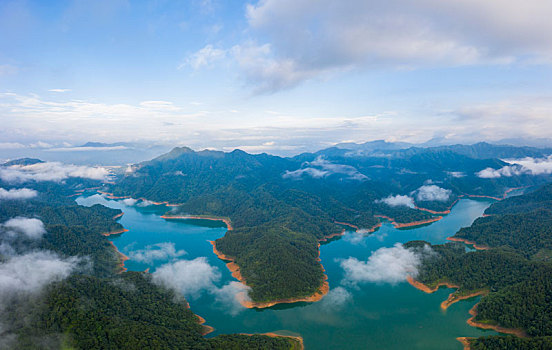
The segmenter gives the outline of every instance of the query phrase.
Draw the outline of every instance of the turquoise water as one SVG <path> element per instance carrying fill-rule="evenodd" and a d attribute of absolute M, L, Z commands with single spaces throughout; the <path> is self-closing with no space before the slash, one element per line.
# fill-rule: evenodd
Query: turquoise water
<path fill-rule="evenodd" d="M 224 224 L 206 220 L 165 220 L 159 217 L 168 209 L 163 206 L 138 207 L 125 205 L 121 202 L 95 195 L 88 197 L 81 197 L 76 201 L 82 205 L 102 204 L 125 211 L 119 222 L 130 231 L 113 237 L 113 241 L 120 251 L 130 256 L 136 256 L 136 252 L 160 243 L 174 244 L 174 258 L 168 260 L 184 259 L 189 260 L 202 257 L 219 272 L 219 277 L 210 288 L 187 296 L 193 311 L 207 320 L 207 324 L 216 328 L 209 336 L 226 333 L 260 333 L 278 331 L 303 336 L 306 349 L 462 349 L 461 345 L 455 338 L 461 336 L 480 336 L 496 333 L 477 329 L 466 324 L 471 307 L 477 302 L 477 298 L 459 302 L 453 305 L 445 312 L 440 309 L 440 304 L 452 290 L 443 288 L 432 294 L 423 293 L 404 282 L 394 284 L 386 283 L 361 283 L 353 285 L 344 281 L 344 271 L 340 264 L 341 260 L 353 257 L 365 262 L 378 248 L 391 247 L 396 243 L 417 240 L 424 240 L 435 244 L 444 242 L 460 228 L 471 224 L 490 205 L 491 201 L 462 199 L 445 218 L 428 226 L 399 230 L 386 223 L 372 235 L 361 236 L 352 232 L 321 246 L 321 260 L 326 270 L 331 291 L 322 301 L 315 303 L 298 303 L 259 310 L 241 308 L 211 289 L 216 288 L 222 291 L 225 285 L 234 280 L 223 262 L 214 255 L 209 241 L 223 236 L 226 231 Z M 151 272 L 170 261 L 161 259 L 146 262 L 132 259 L 124 264 L 129 270 L 142 271 L 149 267 Z"/>

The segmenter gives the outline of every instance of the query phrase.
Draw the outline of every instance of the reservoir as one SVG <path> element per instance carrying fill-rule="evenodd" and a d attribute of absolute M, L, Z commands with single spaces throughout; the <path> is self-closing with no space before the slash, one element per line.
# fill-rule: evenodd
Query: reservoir
<path fill-rule="evenodd" d="M 124 264 L 129 270 L 154 272 L 157 268 L 176 260 L 190 260 L 201 258 L 212 267 L 215 275 L 210 286 L 203 289 L 194 290 L 185 295 L 193 311 L 207 320 L 206 324 L 216 329 L 207 336 L 231 333 L 256 333 L 275 332 L 303 337 L 306 349 L 447 349 L 462 350 L 462 345 L 454 338 L 463 336 L 474 337 L 497 334 L 493 331 L 482 330 L 468 326 L 466 321 L 470 316 L 468 312 L 479 298 L 461 301 L 442 311 L 439 304 L 454 290 L 443 288 L 432 294 L 427 294 L 414 288 L 405 281 L 395 283 L 379 282 L 352 283 L 344 279 L 345 274 L 341 264 L 344 259 L 353 258 L 366 262 L 375 250 L 414 240 L 424 240 L 434 244 L 444 243 L 462 227 L 469 226 L 493 201 L 486 200 L 461 199 L 443 219 L 427 226 L 408 229 L 396 229 L 386 221 L 375 233 L 363 235 L 348 231 L 344 236 L 323 243 L 320 248 L 322 263 L 328 276 L 330 291 L 321 302 L 279 305 L 266 309 L 244 309 L 231 296 L 231 282 L 236 281 L 225 266 L 225 262 L 216 257 L 209 242 L 223 236 L 227 230 L 223 222 L 204 220 L 166 220 L 159 217 L 171 209 L 163 205 L 125 205 L 123 201 L 111 200 L 97 194 L 77 198 L 79 204 L 89 206 L 97 203 L 122 210 L 124 214 L 118 221 L 129 231 L 110 238 L 118 249 L 131 258 Z M 162 248 L 171 253 L 169 259 L 162 254 L 145 256 L 144 252 Z"/>

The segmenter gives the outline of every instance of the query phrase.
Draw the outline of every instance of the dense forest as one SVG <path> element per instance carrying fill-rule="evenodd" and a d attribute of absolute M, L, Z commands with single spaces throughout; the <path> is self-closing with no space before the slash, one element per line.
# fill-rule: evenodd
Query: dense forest
<path fill-rule="evenodd" d="M 45 233 L 41 239 L 33 239 L 20 235 L 12 237 L 0 225 L 0 239 L 14 251 L 0 251 L 0 261 L 9 261 L 10 257 L 39 252 L 51 252 L 62 258 L 79 257 L 76 269 L 69 278 L 51 283 L 39 294 L 25 294 L 13 295 L 4 301 L 10 305 L 3 313 L 2 325 L 4 334 L 10 334 L 8 342 L 0 342 L 1 348 L 28 349 L 72 348 L 79 349 L 135 349 L 139 348 L 164 349 L 300 349 L 300 343 L 293 338 L 258 335 L 223 335 L 211 338 L 203 338 L 204 328 L 183 297 L 170 290 L 153 283 L 148 273 L 128 272 L 121 273 L 118 267 L 119 257 L 103 233 L 123 228 L 113 219 L 121 211 L 98 205 L 87 207 L 77 205 L 69 195 L 82 185 L 45 182 L 25 183 L 26 188 L 36 189 L 37 197 L 24 200 L 3 200 L 0 206 L 0 221 L 4 222 L 14 217 L 38 218 L 44 225 Z M 10 188 L 8 183 L 0 183 L 2 188 Z"/>
<path fill-rule="evenodd" d="M 437 254 L 425 257 L 419 274 L 416 279 L 432 288 L 445 281 L 460 287 L 454 294 L 458 296 L 466 295 L 474 292 L 483 291 L 485 295 L 477 306 L 477 314 L 473 321 L 524 331 L 530 338 L 524 339 L 513 337 L 489 337 L 469 340 L 473 349 L 552 349 L 552 266 L 549 261 L 551 244 L 551 213 L 547 205 L 552 199 L 551 185 L 546 185 L 534 191 L 524 195 L 512 197 L 492 205 L 485 211 L 493 215 L 477 219 L 470 227 L 461 229 L 454 237 L 474 241 L 479 245 L 491 248 L 466 252 L 463 243 L 449 243 L 432 247 Z M 414 241 L 406 245 L 413 248 L 423 246 L 424 242 Z"/>
<path fill-rule="evenodd" d="M 435 215 L 423 210 L 416 210 L 415 205 L 435 211 L 447 211 L 460 196 L 467 194 L 501 196 L 510 188 L 537 184 L 543 181 L 542 177 L 524 176 L 483 179 L 475 174 L 485 168 L 499 168 L 507 164 L 500 160 L 482 157 L 493 151 L 481 144 L 477 157 L 442 148 L 426 149 L 390 150 L 383 156 L 374 150 L 367 154 L 336 147 L 313 153 L 305 153 L 292 158 L 282 158 L 264 154 L 254 155 L 238 150 L 227 153 L 215 151 L 194 151 L 183 146 L 152 160 L 134 165 L 131 170 L 105 189 L 117 196 L 126 196 L 180 204 L 167 215 L 208 215 L 230 218 L 234 229 L 216 241 L 217 249 L 226 255 L 235 258 L 246 281 L 253 288 L 249 296 L 255 301 L 266 301 L 305 296 L 317 291 L 323 279 L 322 271 L 317 259 L 317 242 L 342 230 L 335 222 L 346 222 L 368 230 L 379 223 L 378 215 L 388 217 L 399 223 L 421 222 L 434 219 Z M 434 182 L 439 184 L 428 188 L 441 191 L 437 201 L 433 195 L 419 194 L 420 188 Z M 392 205 L 382 199 L 399 195 L 412 202 Z M 286 256 L 286 265 L 276 260 L 278 256 Z M 499 148 L 497 155 L 505 151 Z"/>

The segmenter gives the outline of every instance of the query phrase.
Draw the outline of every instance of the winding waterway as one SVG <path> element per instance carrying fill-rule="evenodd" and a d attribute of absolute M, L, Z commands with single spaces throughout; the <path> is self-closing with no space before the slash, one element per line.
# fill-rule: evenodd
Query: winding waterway
<path fill-rule="evenodd" d="M 439 221 L 427 226 L 405 230 L 397 229 L 385 222 L 380 229 L 371 235 L 363 236 L 348 231 L 345 236 L 321 245 L 321 259 L 330 283 L 330 292 L 321 302 L 280 305 L 267 309 L 244 309 L 217 293 L 207 290 L 187 296 L 193 311 L 206 319 L 207 323 L 216 330 L 208 336 L 227 333 L 260 333 L 277 331 L 281 334 L 302 335 L 306 349 L 462 349 L 462 345 L 454 338 L 462 336 L 475 337 L 497 333 L 471 327 L 465 323 L 470 316 L 468 312 L 479 298 L 458 302 L 445 311 L 441 311 L 440 304 L 452 290 L 443 288 L 432 294 L 427 294 L 414 288 L 405 282 L 393 284 L 385 283 L 364 283 L 353 285 L 344 281 L 344 271 L 339 262 L 351 256 L 365 262 L 376 249 L 414 240 L 423 240 L 436 244 L 443 243 L 461 227 L 468 226 L 491 204 L 490 200 L 461 199 L 449 214 Z M 160 259 L 146 263 L 132 258 L 139 251 L 160 243 L 173 243 L 177 258 L 190 260 L 204 256 L 210 265 L 217 268 L 221 277 L 215 281 L 216 287 L 221 289 L 230 282 L 234 280 L 223 262 L 214 255 L 209 241 L 222 237 L 226 231 L 225 224 L 206 220 L 164 220 L 160 216 L 168 210 L 166 206 L 154 206 L 142 207 L 125 205 L 121 201 L 109 200 L 99 195 L 79 196 L 77 203 L 89 206 L 97 203 L 124 210 L 120 222 L 129 232 L 111 237 L 118 250 L 132 257 L 124 264 L 129 270 L 142 271 L 149 268 L 151 272 L 169 261 Z"/>

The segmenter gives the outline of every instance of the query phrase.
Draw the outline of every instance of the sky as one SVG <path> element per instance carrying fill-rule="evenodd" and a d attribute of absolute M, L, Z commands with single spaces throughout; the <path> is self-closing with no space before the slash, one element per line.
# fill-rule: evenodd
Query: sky
<path fill-rule="evenodd" d="M 230 150 L 238 147 L 248 152 L 295 153 L 328 147 L 340 142 L 363 142 L 378 139 L 419 143 L 435 138 L 447 143 L 549 138 L 552 123 L 552 2 L 539 0 L 417 0 L 344 0 L 252 0 L 126 1 L 122 0 L 72 1 L 47 1 L 1 0 L 0 11 L 0 149 L 53 148 L 80 146 L 88 141 L 111 142 L 139 142 Z"/>

